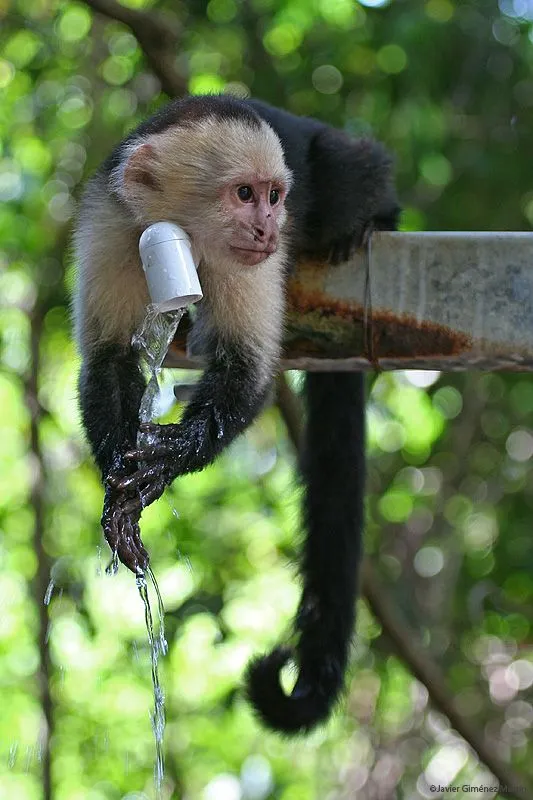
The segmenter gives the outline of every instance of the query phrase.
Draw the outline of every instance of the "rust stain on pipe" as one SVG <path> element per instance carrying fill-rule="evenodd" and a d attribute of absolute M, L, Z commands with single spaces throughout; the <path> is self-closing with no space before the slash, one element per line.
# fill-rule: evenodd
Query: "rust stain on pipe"
<path fill-rule="evenodd" d="M 425 321 L 419 322 L 408 314 L 397 315 L 383 310 L 368 313 L 365 332 L 365 308 L 358 303 L 337 300 L 318 290 L 306 290 L 299 282 L 289 287 L 284 354 L 285 358 L 296 358 L 304 356 L 330 358 L 369 357 L 365 350 L 365 339 L 372 338 L 372 355 L 378 360 L 382 357 L 390 358 L 458 355 L 472 349 L 472 339 L 468 335 L 445 326 Z"/>
<path fill-rule="evenodd" d="M 365 308 L 357 303 L 334 299 L 317 288 L 310 290 L 295 278 L 289 284 L 283 356 L 287 359 L 296 359 L 304 357 L 319 358 L 368 358 L 369 354 L 365 352 Z M 467 335 L 444 326 L 424 321 L 420 323 L 408 314 L 397 315 L 386 311 L 378 311 L 367 317 L 367 336 L 372 335 L 372 351 L 376 359 L 391 358 L 458 355 L 472 348 L 472 339 Z M 190 316 L 186 315 L 181 322 L 170 352 L 170 361 L 186 362 L 187 357 L 187 335 L 191 328 Z"/>

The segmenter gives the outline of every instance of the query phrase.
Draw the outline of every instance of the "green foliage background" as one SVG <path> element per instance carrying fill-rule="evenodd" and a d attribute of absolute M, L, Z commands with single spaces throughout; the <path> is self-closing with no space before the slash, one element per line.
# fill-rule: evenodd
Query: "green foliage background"
<path fill-rule="evenodd" d="M 52 794 L 58 800 L 112 800 L 154 797 L 150 669 L 142 606 L 130 573 L 107 578 L 99 525 L 101 490 L 80 429 L 76 404 L 76 360 L 67 301 L 73 275 L 67 237 L 80 184 L 124 133 L 165 100 L 133 35 L 122 25 L 96 14 L 81 2 L 55 0 L 0 0 L 0 449 L 0 799 L 39 800 L 43 795 L 43 697 L 51 720 Z M 260 729 L 236 687 L 249 656 L 279 640 L 298 601 L 293 567 L 298 537 L 298 496 L 293 453 L 273 408 L 212 469 L 179 481 L 143 518 L 143 532 L 164 597 L 170 654 L 161 664 L 167 704 L 165 797 L 193 800 L 292 800 L 431 796 L 428 785 L 491 782 L 483 765 L 429 703 L 427 691 L 412 678 L 362 600 L 359 604 L 358 634 L 346 704 L 332 722 L 307 740 L 287 742 Z M 528 229 L 533 222 L 533 1 L 525 0 L 295 0 L 168 0 L 154 4 L 182 36 L 176 63 L 191 91 L 246 91 L 301 114 L 311 114 L 355 133 L 372 132 L 395 152 L 405 229 Z M 400 609 L 422 642 L 425 655 L 441 664 L 452 699 L 524 780 L 533 778 L 533 469 L 533 382 L 528 375 L 381 374 L 373 384 L 369 408 L 370 463 L 367 548 L 393 606 Z M 42 602 L 50 578 L 54 588 L 48 608 Z"/>

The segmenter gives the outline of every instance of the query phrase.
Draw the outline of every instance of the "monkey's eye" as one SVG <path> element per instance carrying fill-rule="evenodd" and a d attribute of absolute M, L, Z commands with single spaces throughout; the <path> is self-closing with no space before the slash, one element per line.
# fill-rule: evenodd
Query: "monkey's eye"
<path fill-rule="evenodd" d="M 270 192 L 270 198 L 269 196 L 270 205 L 275 205 L 279 202 L 280 198 L 280 190 L 278 189 L 272 189 Z"/>
<path fill-rule="evenodd" d="M 253 191 L 251 187 L 246 185 L 238 187 L 237 192 L 239 199 L 243 202 L 249 202 L 253 197 Z"/>

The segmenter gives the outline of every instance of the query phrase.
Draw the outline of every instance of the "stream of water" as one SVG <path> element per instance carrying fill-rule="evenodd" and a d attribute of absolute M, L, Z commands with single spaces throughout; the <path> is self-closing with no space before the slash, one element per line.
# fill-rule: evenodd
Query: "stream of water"
<path fill-rule="evenodd" d="M 165 699 L 159 676 L 158 662 L 161 655 L 167 655 L 168 645 L 165 637 L 164 620 L 164 607 L 158 585 L 152 569 L 148 566 L 145 573 L 136 577 L 136 582 L 144 607 L 145 620 L 150 650 L 151 670 L 154 701 L 154 709 L 150 716 L 154 735 L 156 754 L 154 773 L 154 780 L 157 800 L 162 800 L 162 787 L 164 775 L 164 750 L 163 746 L 165 723 Z M 132 338 L 132 344 L 140 353 L 141 366 L 149 373 L 149 380 L 141 402 L 139 417 L 141 422 L 150 422 L 160 414 L 159 404 L 160 390 L 159 378 L 163 361 L 174 336 L 185 309 L 163 313 L 157 312 L 154 306 L 148 306 L 145 318 L 141 326 Z M 150 579 L 157 599 L 158 626 L 155 632 L 146 576 Z M 49 606 L 55 587 L 55 581 L 51 578 L 42 601 L 44 605 Z M 106 570 L 106 574 L 115 574 L 119 567 L 118 555 L 114 552 L 112 562 Z M 149 434 L 138 433 L 137 446 L 143 446 L 149 442 Z M 16 754 L 16 746 L 9 758 L 14 761 Z"/>
<path fill-rule="evenodd" d="M 162 313 L 157 311 L 153 305 L 149 305 L 143 323 L 132 338 L 132 345 L 139 351 L 142 364 L 147 370 L 150 377 L 142 399 L 139 413 L 140 423 L 149 422 L 158 414 L 159 380 L 162 364 L 176 331 L 185 309 Z M 143 443 L 145 434 L 139 434 Z"/>
<path fill-rule="evenodd" d="M 157 583 L 152 569 L 148 566 L 145 574 L 136 577 L 136 581 L 139 592 L 144 605 L 145 619 L 150 650 L 154 706 L 151 719 L 155 742 L 156 754 L 154 777 L 157 800 L 161 800 L 161 793 L 164 775 L 164 762 L 165 696 L 160 683 L 158 663 L 160 655 L 165 655 L 168 649 L 164 628 L 164 607 Z M 149 377 L 148 383 L 142 399 L 139 414 L 140 422 L 149 422 L 158 416 L 160 388 L 159 378 L 163 361 L 184 312 L 180 310 L 163 313 L 157 312 L 154 306 L 149 306 L 144 320 L 140 328 L 132 338 L 132 344 L 140 353 L 142 366 L 148 371 Z M 157 636 L 154 632 L 153 618 L 150 604 L 146 574 L 150 579 L 157 597 L 158 623 Z M 138 433 L 138 446 L 147 445 L 150 434 Z"/>
<path fill-rule="evenodd" d="M 165 723 L 165 700 L 164 691 L 160 683 L 158 666 L 159 656 L 168 653 L 168 645 L 165 637 L 164 626 L 164 610 L 156 579 L 150 567 L 146 570 L 151 580 L 158 599 L 158 609 L 159 625 L 157 635 L 155 634 L 146 578 L 144 574 L 136 577 L 137 586 L 144 605 L 145 619 L 150 649 L 151 663 L 151 670 L 154 698 L 154 709 L 150 716 L 154 735 L 156 754 L 154 773 L 154 780 L 156 792 L 156 797 L 160 800 L 164 774 L 164 750 L 163 746 Z"/>

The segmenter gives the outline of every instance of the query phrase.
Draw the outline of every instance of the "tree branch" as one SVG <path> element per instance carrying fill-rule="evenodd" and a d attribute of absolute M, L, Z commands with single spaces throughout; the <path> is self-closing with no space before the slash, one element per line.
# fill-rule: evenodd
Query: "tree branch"
<path fill-rule="evenodd" d="M 159 80 L 163 91 L 170 97 L 178 97 L 187 93 L 187 78 L 180 74 L 176 67 L 176 56 L 178 55 L 181 42 L 181 32 L 174 19 L 163 17 L 157 14 L 138 11 L 124 6 L 115 0 L 83 0 L 89 7 L 101 14 L 122 23 L 128 27 L 137 40 L 150 67 Z"/>
<path fill-rule="evenodd" d="M 416 635 L 404 622 L 398 613 L 396 605 L 387 595 L 387 591 L 378 577 L 369 559 L 365 559 L 362 571 L 362 593 L 373 613 L 391 642 L 397 654 L 411 672 L 426 688 L 433 706 L 446 716 L 453 727 L 471 747 L 503 787 L 507 787 L 507 796 L 533 800 L 533 795 L 526 785 L 524 778 L 516 774 L 509 765 L 501 761 L 486 743 L 482 734 L 470 720 L 456 708 L 453 697 L 446 688 L 444 677 L 437 665 L 424 653 L 423 648 Z M 286 424 L 289 436 L 297 450 L 302 438 L 302 413 L 300 401 L 288 385 L 285 377 L 282 373 L 278 380 L 277 405 Z"/>
<path fill-rule="evenodd" d="M 397 611 L 396 605 L 387 597 L 387 593 L 369 559 L 364 562 L 362 574 L 363 594 L 373 613 L 380 623 L 384 632 L 392 643 L 397 654 L 407 666 L 412 674 L 426 687 L 432 704 L 447 717 L 452 726 L 472 748 L 497 779 L 502 787 L 506 786 L 508 791 L 502 794 L 511 797 L 533 799 L 533 794 L 528 791 L 524 779 L 515 773 L 509 765 L 501 761 L 486 743 L 482 733 L 472 722 L 457 709 L 453 697 L 446 688 L 443 674 L 435 663 L 423 651 L 423 646 L 417 639 L 416 635 L 403 621 Z"/>
<path fill-rule="evenodd" d="M 30 317 L 30 344 L 31 360 L 25 384 L 25 401 L 30 417 L 30 447 L 34 461 L 35 471 L 31 492 L 31 505 L 34 514 L 33 535 L 33 545 L 37 560 L 37 570 L 32 582 L 33 597 L 38 611 L 39 624 L 38 633 L 38 644 L 40 660 L 38 678 L 40 702 L 44 720 L 40 742 L 42 757 L 42 784 L 44 800 L 52 800 L 51 769 L 51 755 L 50 744 L 54 727 L 54 708 L 50 689 L 51 667 L 48 640 L 48 609 L 44 602 L 45 593 L 50 577 L 51 561 L 43 545 L 45 528 L 46 490 L 46 469 L 41 446 L 39 432 L 43 416 L 42 407 L 38 398 L 38 382 L 40 374 L 40 349 L 46 306 L 38 302 Z"/>

